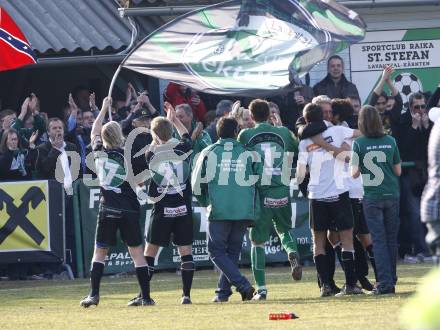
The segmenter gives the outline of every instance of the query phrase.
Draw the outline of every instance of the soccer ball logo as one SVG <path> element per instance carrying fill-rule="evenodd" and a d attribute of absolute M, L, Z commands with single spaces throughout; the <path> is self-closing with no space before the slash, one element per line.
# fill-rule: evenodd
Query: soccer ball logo
<path fill-rule="evenodd" d="M 405 108 L 408 105 L 409 97 L 412 93 L 421 92 L 423 91 L 423 87 L 421 82 L 417 76 L 411 73 L 401 73 L 396 76 L 394 80 L 395 86 L 398 90 L 402 98 Z"/>

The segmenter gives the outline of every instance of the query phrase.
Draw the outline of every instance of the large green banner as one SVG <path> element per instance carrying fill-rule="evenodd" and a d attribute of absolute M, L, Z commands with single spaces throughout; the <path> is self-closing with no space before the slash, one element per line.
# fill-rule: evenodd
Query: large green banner
<path fill-rule="evenodd" d="M 89 186 L 78 180 L 75 186 L 75 194 L 78 201 L 74 209 L 75 218 L 79 225 L 82 249 L 82 257 L 78 269 L 85 269 L 79 272 L 79 276 L 88 276 L 91 261 L 93 254 L 95 233 L 100 191 L 98 187 Z M 308 201 L 301 194 L 293 184 L 291 188 L 292 202 L 292 228 L 291 233 L 297 240 L 300 254 L 302 258 L 311 258 L 311 234 L 308 221 Z M 194 200 L 193 202 L 194 232 L 193 253 L 196 266 L 200 267 L 213 266 L 208 256 L 206 236 L 207 222 L 206 209 L 202 207 Z M 110 250 L 106 261 L 105 274 L 111 274 L 133 271 L 134 265 L 125 245 L 121 242 Z M 273 228 L 269 241 L 265 243 L 266 260 L 267 264 L 278 262 L 286 262 L 287 258 L 280 241 Z M 180 267 L 180 259 L 176 246 L 171 245 L 167 248 L 161 248 L 156 261 L 157 269 L 176 269 Z M 140 221 L 147 235 L 152 205 L 142 201 Z M 244 240 L 241 260 L 241 264 L 250 264 L 250 242 L 247 234 Z"/>

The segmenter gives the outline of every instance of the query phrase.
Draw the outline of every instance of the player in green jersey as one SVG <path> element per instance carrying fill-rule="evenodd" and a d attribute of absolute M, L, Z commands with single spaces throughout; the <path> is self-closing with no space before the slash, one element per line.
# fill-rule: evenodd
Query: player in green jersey
<path fill-rule="evenodd" d="M 253 274 L 257 285 L 257 292 L 253 300 L 265 300 L 267 296 L 267 290 L 265 280 L 265 253 L 264 244 L 269 238 L 272 222 L 281 241 L 283 247 L 287 252 L 292 271 L 293 280 L 300 280 L 302 276 L 302 268 L 300 263 L 296 240 L 291 235 L 289 231 L 292 227 L 292 213 L 290 193 L 290 182 L 293 159 L 297 154 L 298 144 L 289 130 L 284 127 L 277 127 L 268 123 L 270 112 L 268 102 L 258 99 L 251 102 L 249 108 L 256 126 L 242 131 L 237 139 L 248 148 L 258 153 L 263 164 L 260 176 L 260 186 L 259 190 L 261 205 L 261 217 L 250 231 L 250 238 L 252 242 L 251 257 Z"/>

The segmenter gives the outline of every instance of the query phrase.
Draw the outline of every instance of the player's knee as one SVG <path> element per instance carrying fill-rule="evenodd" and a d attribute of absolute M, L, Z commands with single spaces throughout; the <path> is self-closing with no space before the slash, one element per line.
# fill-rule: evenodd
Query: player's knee
<path fill-rule="evenodd" d="M 195 264 L 192 255 L 185 255 L 181 257 L 181 270 L 184 271 L 194 271 L 195 269 Z"/>
<path fill-rule="evenodd" d="M 188 245 L 190 246 L 180 246 L 178 247 L 178 251 L 181 256 L 191 255 L 192 253 L 192 246 Z"/>
<path fill-rule="evenodd" d="M 353 230 L 351 229 L 346 230 L 340 231 L 340 239 L 342 246 L 343 249 L 353 249 Z"/>
<path fill-rule="evenodd" d="M 313 255 L 315 256 L 323 254 L 324 255 L 326 254 L 325 249 L 325 247 L 320 245 L 314 244 L 313 247 Z"/>
<path fill-rule="evenodd" d="M 146 266 L 146 262 L 145 258 L 143 254 L 143 250 L 142 246 L 139 246 L 135 247 L 128 247 L 130 255 L 134 261 L 135 267 L 141 267 Z"/>
<path fill-rule="evenodd" d="M 371 234 L 359 234 L 356 236 L 359 241 L 360 241 L 364 248 L 365 248 L 372 244 Z"/>
<path fill-rule="evenodd" d="M 99 262 L 103 263 L 107 255 L 109 249 L 105 247 L 100 247 L 96 246 L 95 249 L 93 259 L 93 261 Z"/>
<path fill-rule="evenodd" d="M 144 253 L 145 256 L 153 257 L 157 257 L 156 256 L 159 250 L 159 246 L 149 243 L 148 243 L 145 248 Z"/>
<path fill-rule="evenodd" d="M 329 232 L 327 236 L 327 237 L 330 243 L 334 246 L 340 241 L 340 236 L 338 232 L 330 231 Z"/>

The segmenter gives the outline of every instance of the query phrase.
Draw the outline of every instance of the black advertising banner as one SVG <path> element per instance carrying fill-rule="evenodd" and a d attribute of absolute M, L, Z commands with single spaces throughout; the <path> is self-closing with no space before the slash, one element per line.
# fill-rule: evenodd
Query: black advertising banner
<path fill-rule="evenodd" d="M 25 181 L 21 182 L 0 182 L 0 263 L 35 262 L 59 262 L 64 260 L 64 195 L 61 184 L 55 181 Z"/>
<path fill-rule="evenodd" d="M 75 187 L 75 193 L 79 198 L 79 207 L 74 207 L 75 217 L 80 223 L 82 238 L 82 247 L 84 259 L 84 276 L 88 276 L 93 253 L 95 234 L 100 192 L 98 187 L 88 186 L 82 182 L 76 182 Z M 308 200 L 304 198 L 296 187 L 291 186 L 292 202 L 292 224 L 291 235 L 297 239 L 299 251 L 302 258 L 310 258 L 312 240 L 308 220 Z M 194 230 L 193 255 L 197 267 L 206 267 L 213 266 L 208 256 L 206 236 L 207 223 L 206 208 L 200 207 L 194 199 L 193 204 Z M 110 274 L 134 271 L 134 264 L 123 242 L 119 241 L 117 246 L 111 248 L 106 259 L 105 273 Z M 288 261 L 279 239 L 273 228 L 269 241 L 265 243 L 266 264 Z M 167 248 L 161 248 L 156 259 L 156 269 L 176 269 L 180 267 L 180 258 L 177 251 L 177 247 L 171 245 Z M 147 234 L 151 211 L 151 205 L 144 202 L 142 206 L 140 220 L 142 226 Z M 243 243 L 240 264 L 250 264 L 250 256 L 251 244 L 247 234 Z"/>

